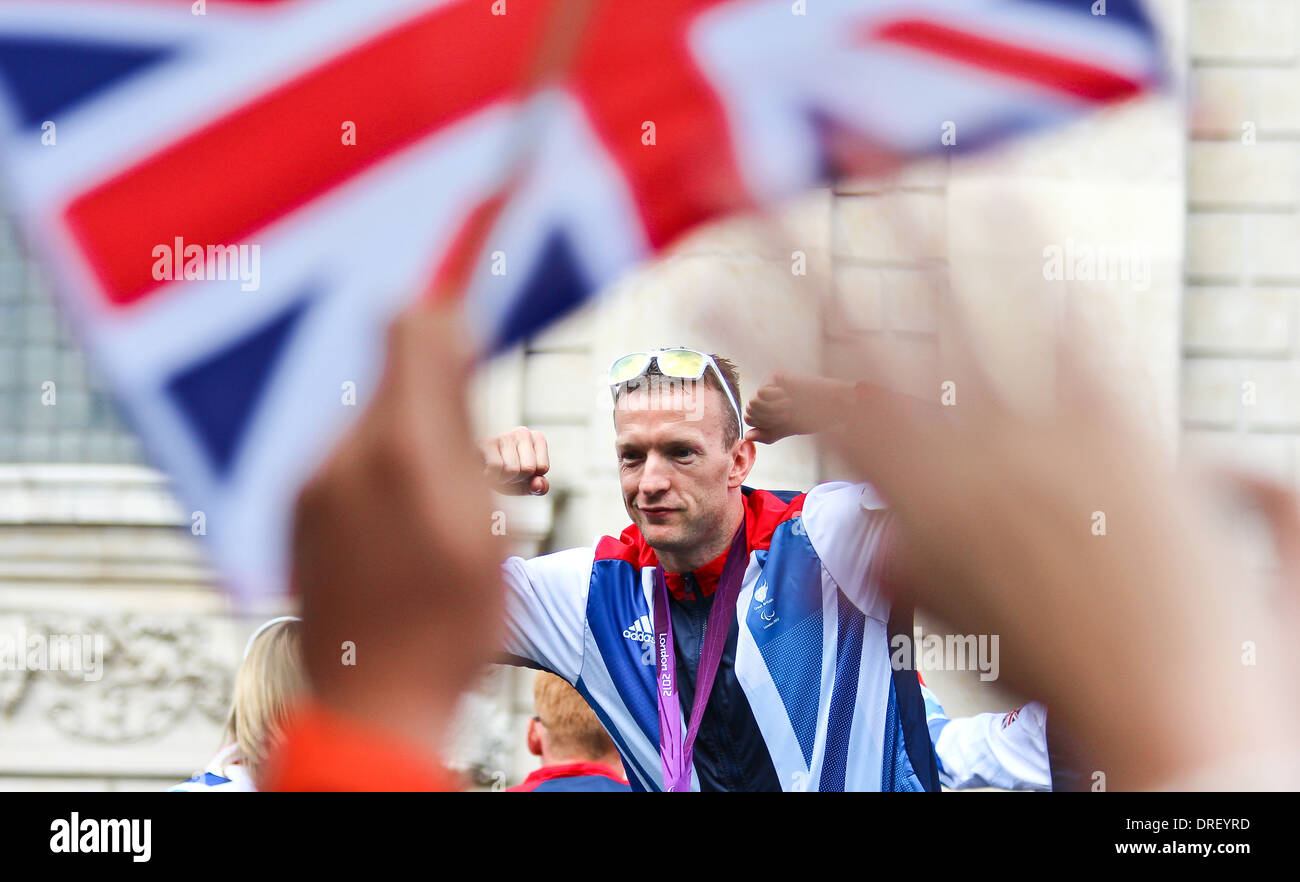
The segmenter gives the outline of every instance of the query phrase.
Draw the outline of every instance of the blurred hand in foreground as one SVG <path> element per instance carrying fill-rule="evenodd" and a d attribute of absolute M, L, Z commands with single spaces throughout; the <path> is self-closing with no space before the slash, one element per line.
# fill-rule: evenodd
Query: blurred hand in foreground
<path fill-rule="evenodd" d="M 294 582 L 303 599 L 304 658 L 316 698 L 333 710 L 402 734 L 436 755 L 456 701 L 488 660 L 496 644 L 504 594 L 499 572 L 499 549 L 492 533 L 488 489 L 482 477 L 482 462 L 472 441 L 465 395 L 471 363 L 458 317 L 449 308 L 421 305 L 407 310 L 390 327 L 384 373 L 369 408 L 301 493 L 296 510 L 293 549 Z"/>
<path fill-rule="evenodd" d="M 960 318 L 949 314 L 943 343 L 958 356 L 941 374 L 955 382 L 959 405 L 941 408 L 938 383 L 933 404 L 870 386 L 846 413 L 830 397 L 810 396 L 800 405 L 809 412 L 780 426 L 807 423 L 831 427 L 825 436 L 831 446 L 883 494 L 894 512 L 891 588 L 963 631 L 1000 635 L 1003 674 L 1017 686 L 1047 700 L 1054 716 L 1092 748 L 1107 790 L 1166 786 L 1295 787 L 1297 705 L 1289 682 L 1295 669 L 1289 639 L 1228 560 L 1227 542 L 1207 525 L 1201 486 L 1178 476 L 1097 374 L 1083 368 L 1077 350 L 1057 347 L 1057 394 L 1052 405 L 1028 415 L 1001 397 L 986 374 Z M 841 376 L 901 377 L 908 369 L 863 351 L 849 357 Z"/>

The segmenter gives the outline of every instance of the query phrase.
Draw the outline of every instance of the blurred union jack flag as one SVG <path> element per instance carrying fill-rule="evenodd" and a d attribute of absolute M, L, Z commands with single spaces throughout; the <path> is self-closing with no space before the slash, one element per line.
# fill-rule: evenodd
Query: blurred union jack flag
<path fill-rule="evenodd" d="M 1161 78 L 1156 36 L 1137 2 L 1076 0 L 333 0 L 0 0 L 0 123 L 9 205 L 55 283 L 61 305 L 155 458 L 173 476 L 183 501 L 206 514 L 209 546 L 228 585 L 247 598 L 283 591 L 289 510 L 301 483 L 359 408 L 341 405 L 352 387 L 363 401 L 377 373 L 383 328 L 395 312 L 431 286 L 463 296 L 480 349 L 490 353 L 533 333 L 699 222 L 729 212 L 759 209 L 829 178 L 945 150 L 945 125 L 964 148 L 1056 122 L 1148 89 Z"/>

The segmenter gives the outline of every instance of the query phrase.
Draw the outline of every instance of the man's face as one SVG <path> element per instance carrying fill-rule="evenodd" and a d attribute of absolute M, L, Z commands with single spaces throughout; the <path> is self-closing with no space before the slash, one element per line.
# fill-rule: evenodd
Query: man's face
<path fill-rule="evenodd" d="M 615 414 L 616 443 L 622 491 L 626 510 L 649 544 L 659 552 L 683 554 L 715 542 L 720 530 L 724 530 L 730 490 L 741 486 L 753 459 L 737 455 L 737 448 L 749 442 L 739 441 L 728 450 L 723 447 L 724 429 L 729 418 L 734 422 L 734 413 L 719 391 L 700 383 L 688 383 L 666 391 L 639 389 L 620 395 Z"/>

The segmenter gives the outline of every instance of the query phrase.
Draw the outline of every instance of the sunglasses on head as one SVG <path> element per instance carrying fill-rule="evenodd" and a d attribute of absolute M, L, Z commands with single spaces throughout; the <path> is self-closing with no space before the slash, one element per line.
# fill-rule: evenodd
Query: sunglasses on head
<path fill-rule="evenodd" d="M 737 418 L 739 427 L 743 430 L 744 422 L 738 404 L 721 370 L 711 355 L 687 348 L 673 348 L 632 353 L 615 359 L 609 368 L 608 381 L 613 395 L 617 398 L 618 387 L 646 374 L 652 364 L 656 364 L 661 375 L 668 377 L 691 380 L 700 380 L 708 369 L 712 369 Z"/>

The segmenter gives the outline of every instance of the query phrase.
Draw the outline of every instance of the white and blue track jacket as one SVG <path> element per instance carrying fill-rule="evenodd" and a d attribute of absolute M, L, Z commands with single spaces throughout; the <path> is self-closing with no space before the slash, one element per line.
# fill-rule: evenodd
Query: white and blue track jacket
<path fill-rule="evenodd" d="M 890 668 L 890 630 L 911 635 L 911 618 L 891 630 L 889 604 L 881 593 L 882 541 L 887 513 L 869 485 L 825 483 L 802 495 L 744 489 L 749 553 L 733 629 L 694 754 L 691 789 L 874 790 L 938 790 L 939 780 L 916 673 Z M 662 790 L 657 701 L 654 679 L 652 577 L 657 558 L 634 526 L 617 538 L 605 537 L 593 547 L 571 549 L 528 560 L 513 556 L 503 566 L 508 585 L 506 652 L 520 663 L 552 671 L 573 684 L 590 703 L 616 743 L 633 789 Z M 682 674 L 683 639 L 674 608 L 674 640 L 678 644 L 679 684 L 694 680 Z M 739 785 L 727 783 L 736 766 L 746 775 Z M 756 730 L 751 738 L 735 720 L 751 721 Z M 743 749 L 747 742 L 759 744 L 761 757 Z M 689 713 L 689 696 L 683 694 L 683 713 Z"/>
<path fill-rule="evenodd" d="M 256 787 L 243 765 L 236 761 L 237 745 L 232 744 L 225 747 L 212 758 L 203 771 L 199 772 L 186 781 L 169 788 L 169 792 L 255 792 Z"/>

